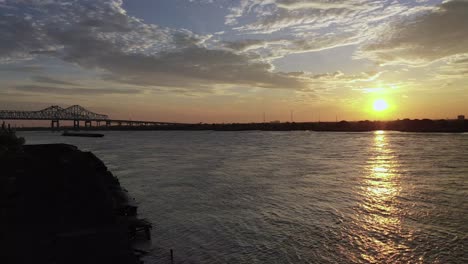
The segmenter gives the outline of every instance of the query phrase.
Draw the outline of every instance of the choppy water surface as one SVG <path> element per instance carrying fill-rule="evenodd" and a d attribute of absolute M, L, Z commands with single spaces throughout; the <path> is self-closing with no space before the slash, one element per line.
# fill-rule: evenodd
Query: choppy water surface
<path fill-rule="evenodd" d="M 140 204 L 140 214 L 155 224 L 152 234 L 154 248 L 148 260 L 167 260 L 169 249 L 174 249 L 176 263 L 468 263 L 468 134 L 419 134 L 388 132 L 360 133 L 270 132 L 210 132 L 156 131 L 152 132 L 105 132 L 105 138 L 70 138 L 47 132 L 22 132 L 28 143 L 66 142 L 94 152 L 103 160 Z"/>

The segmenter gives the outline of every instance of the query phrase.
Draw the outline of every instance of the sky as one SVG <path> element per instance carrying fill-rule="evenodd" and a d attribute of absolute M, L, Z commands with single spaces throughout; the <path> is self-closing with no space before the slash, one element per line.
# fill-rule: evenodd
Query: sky
<path fill-rule="evenodd" d="M 468 0 L 159 0 L 0 0 L 0 109 L 23 110 L 39 110 L 51 105 L 68 106 L 78 104 L 98 113 L 108 114 L 111 118 L 176 122 L 257 122 L 278 120 L 282 121 L 389 120 L 408 118 L 455 118 L 459 114 L 468 114 Z M 386 107 L 375 107 L 377 101 Z"/>

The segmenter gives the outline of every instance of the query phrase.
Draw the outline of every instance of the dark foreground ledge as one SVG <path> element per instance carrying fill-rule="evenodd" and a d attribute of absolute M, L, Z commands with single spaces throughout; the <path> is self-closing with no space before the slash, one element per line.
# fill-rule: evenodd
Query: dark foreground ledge
<path fill-rule="evenodd" d="M 49 144 L 45 145 L 25 145 L 23 150 L 0 157 L 0 258 L 2 263 L 101 263 L 126 264 L 141 263 L 131 244 L 137 239 L 142 238 L 149 239 L 150 223 L 136 218 L 136 209 L 125 190 L 121 188 L 118 179 L 113 176 L 102 162 L 90 152 L 82 152 L 72 145 L 58 144 Z"/>

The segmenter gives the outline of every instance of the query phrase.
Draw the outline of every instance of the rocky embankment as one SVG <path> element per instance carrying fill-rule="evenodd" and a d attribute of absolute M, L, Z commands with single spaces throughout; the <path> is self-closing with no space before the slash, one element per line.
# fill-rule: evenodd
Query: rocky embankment
<path fill-rule="evenodd" d="M 18 148 L 5 148 L 0 154 L 0 263 L 100 263 L 127 264 L 140 263 L 139 256 L 143 251 L 133 249 L 133 243 L 140 239 L 150 239 L 150 223 L 137 218 L 137 208 L 119 182 L 99 159 L 91 153 L 78 150 L 75 146 L 63 144 L 49 144 L 45 145 L 28 145 Z"/>

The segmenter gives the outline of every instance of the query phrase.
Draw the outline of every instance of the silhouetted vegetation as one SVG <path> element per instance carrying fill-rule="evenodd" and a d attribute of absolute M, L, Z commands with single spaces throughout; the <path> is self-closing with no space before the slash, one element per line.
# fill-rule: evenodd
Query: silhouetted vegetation
<path fill-rule="evenodd" d="M 21 147 L 25 142 L 24 138 L 21 137 L 17 137 L 15 133 L 9 126 L 7 127 L 3 121 L 0 131 L 0 155 L 2 155 L 8 152 L 15 151 L 19 150 Z"/>
<path fill-rule="evenodd" d="M 265 123 L 218 123 L 209 124 L 205 123 L 193 124 L 151 125 L 153 126 L 118 126 L 104 127 L 106 126 L 84 128 L 83 130 L 201 130 L 232 131 L 259 130 L 268 131 L 290 131 L 299 130 L 322 131 L 361 132 L 379 130 L 389 130 L 407 132 L 468 132 L 468 120 L 444 120 L 416 119 L 412 120 L 408 119 L 403 120 L 389 121 L 354 121 L 350 122 L 346 121 L 332 122 L 287 122 L 281 123 L 277 122 Z M 50 128 L 24 128 L 24 130 L 50 130 Z"/>

